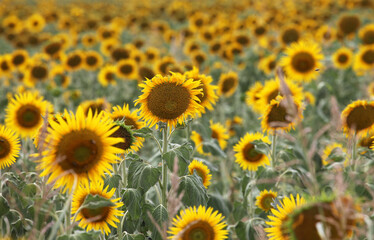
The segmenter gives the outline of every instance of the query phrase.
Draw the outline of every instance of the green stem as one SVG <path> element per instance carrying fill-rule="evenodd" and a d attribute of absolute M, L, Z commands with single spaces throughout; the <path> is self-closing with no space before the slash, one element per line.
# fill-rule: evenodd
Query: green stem
<path fill-rule="evenodd" d="M 67 211 L 65 211 L 66 216 L 65 217 L 66 231 L 68 236 L 70 235 L 72 230 L 71 223 L 71 205 L 72 199 L 68 198 L 68 207 Z M 73 195 L 73 193 L 70 194 Z"/>
<path fill-rule="evenodd" d="M 271 153 L 272 157 L 271 166 L 272 168 L 276 166 L 276 133 L 274 130 L 274 134 L 272 136 L 272 148 Z"/>
<path fill-rule="evenodd" d="M 357 156 L 356 157 L 357 153 L 357 148 L 356 137 L 356 133 L 354 133 L 352 145 L 352 165 L 353 169 L 351 170 L 355 171 L 356 170 Z"/>
<path fill-rule="evenodd" d="M 255 172 L 253 171 L 251 171 L 249 172 L 250 176 L 250 182 L 251 186 L 250 186 L 251 188 L 249 194 L 249 204 L 250 210 L 249 208 L 249 213 L 250 221 L 254 216 L 254 210 L 253 193 L 253 189 L 255 185 Z"/>
<path fill-rule="evenodd" d="M 118 235 L 118 239 L 122 239 L 123 235 L 122 237 L 122 229 L 121 220 L 118 224 L 118 228 L 117 231 Z M 121 194 L 120 193 L 122 187 L 122 185 L 120 181 L 118 188 L 117 186 L 115 193 L 116 191 L 116 196 L 117 198 L 121 198 Z M 115 175 L 119 174 L 118 173 L 118 165 L 116 164 L 115 163 L 113 167 Z"/>
<path fill-rule="evenodd" d="M 123 183 L 122 187 L 126 188 L 127 184 L 127 172 L 126 163 L 125 159 L 123 159 L 122 164 L 122 183 Z"/>
<path fill-rule="evenodd" d="M 167 207 L 167 198 L 166 200 L 167 185 L 168 181 L 167 180 L 167 167 L 165 159 L 162 156 L 162 204 L 166 209 Z M 164 154 L 167 152 L 168 146 L 168 136 L 167 138 L 168 131 L 167 124 L 164 129 L 163 127 L 163 139 L 162 154 Z"/>

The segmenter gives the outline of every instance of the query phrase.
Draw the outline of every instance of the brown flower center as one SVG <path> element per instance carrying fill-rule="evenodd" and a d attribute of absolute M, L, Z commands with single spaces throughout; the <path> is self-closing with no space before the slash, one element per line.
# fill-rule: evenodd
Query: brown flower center
<path fill-rule="evenodd" d="M 311 71 L 314 69 L 315 65 L 315 61 L 313 57 L 310 53 L 306 52 L 299 52 L 293 56 L 291 63 L 292 67 L 297 71 L 302 73 L 306 73 Z"/>
<path fill-rule="evenodd" d="M 30 104 L 26 104 L 26 105 L 21 106 L 16 113 L 17 123 L 23 127 L 26 128 L 33 128 L 36 126 L 40 123 L 42 119 L 40 109 L 35 106 Z"/>
<path fill-rule="evenodd" d="M 0 137 L 0 159 L 2 159 L 8 156 L 10 152 L 11 148 L 9 141 L 5 138 L 4 137 Z"/>
<path fill-rule="evenodd" d="M 340 54 L 338 57 L 338 62 L 343 64 L 347 62 L 348 60 L 348 56 L 345 54 Z"/>
<path fill-rule="evenodd" d="M 362 39 L 363 44 L 370 45 L 368 44 L 373 44 L 374 42 L 374 31 L 372 30 L 366 32 L 365 33 Z"/>
<path fill-rule="evenodd" d="M 223 82 L 221 90 L 223 93 L 227 93 L 228 92 L 234 87 L 237 80 L 238 79 L 231 77 L 227 77 L 229 78 L 225 78 Z"/>
<path fill-rule="evenodd" d="M 111 207 L 101 207 L 99 208 L 83 208 L 81 211 L 81 212 L 85 219 L 89 219 L 91 223 L 92 222 L 102 222 L 106 220 L 108 216 L 110 208 Z"/>
<path fill-rule="evenodd" d="M 371 50 L 367 50 L 362 56 L 362 60 L 366 63 L 370 65 L 374 63 L 374 50 L 370 49 Z"/>
<path fill-rule="evenodd" d="M 40 79 L 45 79 L 47 76 L 47 72 L 48 74 L 46 67 L 42 66 L 34 66 L 31 71 L 31 74 L 33 78 Z"/>
<path fill-rule="evenodd" d="M 125 141 L 123 142 L 117 143 L 114 145 L 112 146 L 119 148 L 123 150 L 127 150 L 130 149 L 133 143 L 133 141 L 132 134 L 125 128 L 121 126 L 119 126 L 119 128 L 109 137 L 120 138 L 121 138 Z"/>
<path fill-rule="evenodd" d="M 68 66 L 70 66 L 72 68 L 76 68 L 81 64 L 82 60 L 82 59 L 79 55 L 75 54 L 71 56 L 70 56 L 67 61 Z"/>
<path fill-rule="evenodd" d="M 351 130 L 355 130 L 357 132 L 364 130 L 370 127 L 374 124 L 374 107 L 369 105 L 370 106 L 358 106 L 351 110 L 347 117 L 346 122 L 348 126 Z"/>
<path fill-rule="evenodd" d="M 258 152 L 255 150 L 255 146 L 251 143 L 248 143 L 243 149 L 243 153 L 244 159 L 245 161 L 253 163 L 257 162 L 261 160 L 263 156 L 263 154 Z"/>
<path fill-rule="evenodd" d="M 299 37 L 299 33 L 296 29 L 290 28 L 292 29 L 288 29 L 283 32 L 282 39 L 283 43 L 285 43 L 287 45 L 298 41 L 300 36 Z"/>
<path fill-rule="evenodd" d="M 215 232 L 211 224 L 203 220 L 198 220 L 191 223 L 191 224 L 187 226 L 181 238 L 184 240 L 214 240 L 215 238 Z"/>

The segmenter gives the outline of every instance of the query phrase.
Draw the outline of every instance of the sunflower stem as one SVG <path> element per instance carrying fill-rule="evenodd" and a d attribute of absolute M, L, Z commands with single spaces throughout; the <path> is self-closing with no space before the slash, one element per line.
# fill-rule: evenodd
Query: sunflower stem
<path fill-rule="evenodd" d="M 250 189 L 249 196 L 249 216 L 250 222 L 251 220 L 254 216 L 254 210 L 253 193 L 253 189 L 255 185 L 255 172 L 253 171 L 249 171 L 250 177 L 250 183 L 248 183 L 252 185 Z"/>
<path fill-rule="evenodd" d="M 167 201 L 166 197 L 167 187 L 167 168 L 165 159 L 162 156 L 162 204 L 166 209 L 167 207 Z M 163 129 L 163 142 L 162 151 L 162 155 L 166 153 L 168 149 L 168 139 L 167 134 L 168 136 L 168 131 L 167 124 Z"/>
<path fill-rule="evenodd" d="M 276 131 L 274 131 L 274 134 L 272 136 L 272 145 L 271 156 L 272 154 L 271 168 L 275 167 L 276 163 L 275 165 L 276 161 Z"/>
<path fill-rule="evenodd" d="M 122 183 L 123 183 L 122 187 L 125 188 L 126 188 L 127 184 L 127 173 L 126 162 L 124 158 L 122 161 Z"/>
<path fill-rule="evenodd" d="M 123 235 L 122 237 L 122 227 L 121 220 L 118 224 L 118 228 L 117 231 L 118 235 L 118 239 L 122 239 Z M 122 186 L 121 187 L 122 183 L 123 182 L 120 182 L 118 188 L 117 186 L 115 193 L 116 191 L 116 197 L 121 199 L 121 193 L 120 193 Z M 113 168 L 114 170 L 115 175 L 119 174 L 118 173 L 118 168 L 117 164 L 114 164 Z"/>
<path fill-rule="evenodd" d="M 351 170 L 356 171 L 357 159 L 356 160 L 357 156 L 356 157 L 357 153 L 357 147 L 356 138 L 356 134 L 355 132 L 352 140 L 352 165 L 353 169 Z"/>

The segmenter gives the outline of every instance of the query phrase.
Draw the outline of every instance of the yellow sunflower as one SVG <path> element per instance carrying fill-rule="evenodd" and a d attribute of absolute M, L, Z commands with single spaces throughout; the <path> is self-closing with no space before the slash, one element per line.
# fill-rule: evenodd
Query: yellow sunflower
<path fill-rule="evenodd" d="M 293 26 L 288 26 L 283 29 L 279 35 L 279 40 L 282 44 L 285 47 L 295 42 L 297 42 L 300 40 L 301 36 L 301 28 L 296 25 L 291 25 Z"/>
<path fill-rule="evenodd" d="M 143 141 L 138 138 L 133 137 L 133 131 L 131 130 L 131 126 L 127 126 L 123 121 L 115 121 L 114 124 L 115 126 L 119 126 L 119 127 L 115 132 L 110 135 L 110 137 L 119 138 L 123 139 L 123 142 L 118 143 L 114 145 L 112 145 L 123 150 L 125 154 L 132 152 L 137 152 L 143 145 Z"/>
<path fill-rule="evenodd" d="M 146 60 L 151 63 L 153 63 L 159 58 L 159 54 L 160 54 L 158 49 L 154 47 L 150 47 L 146 49 L 145 54 Z"/>
<path fill-rule="evenodd" d="M 122 139 L 110 137 L 117 129 L 111 120 L 102 119 L 102 115 L 92 114 L 91 109 L 86 117 L 82 107 L 78 107 L 77 111 L 75 115 L 71 112 L 65 111 L 63 115 L 64 119 L 59 115 L 56 116 L 57 121 L 53 120 L 49 121 L 50 127 L 48 131 L 50 139 L 50 144 L 41 157 L 37 168 L 42 171 L 41 176 L 48 176 L 48 183 L 55 181 L 54 188 L 62 187 L 62 191 L 71 190 L 76 179 L 79 187 L 79 183 L 88 184 L 89 180 L 92 182 L 101 181 L 105 173 L 109 174 L 112 169 L 112 164 L 117 163 L 118 159 L 117 155 L 124 151 L 114 145 L 123 141 Z"/>
<path fill-rule="evenodd" d="M 141 103 L 140 111 L 140 115 L 147 123 L 150 127 L 154 126 L 157 122 L 166 122 L 170 129 L 178 123 L 182 123 L 189 116 L 193 117 L 200 112 L 204 108 L 198 103 L 200 102 L 198 95 L 202 93 L 202 89 L 199 87 L 201 83 L 200 81 L 195 81 L 191 79 L 186 80 L 184 76 L 177 73 L 170 76 L 165 76 L 157 75 L 153 78 L 145 81 L 139 85 L 142 89 L 143 94 L 135 101 L 135 105 Z"/>
<path fill-rule="evenodd" d="M 34 14 L 30 16 L 29 16 L 26 21 L 26 26 L 27 30 L 33 33 L 38 33 L 42 31 L 45 26 L 46 23 L 44 18 L 42 15 L 38 14 Z"/>
<path fill-rule="evenodd" d="M 52 41 L 52 42 L 43 47 L 43 53 L 44 53 L 49 57 L 53 59 L 57 59 L 57 58 L 61 57 L 63 48 L 63 44 L 59 41 Z"/>
<path fill-rule="evenodd" d="M 51 69 L 50 76 L 51 74 L 51 78 L 54 82 L 56 84 L 59 86 L 63 86 L 61 87 L 66 88 L 70 85 L 71 80 L 70 76 L 66 73 L 64 67 L 60 65 L 56 65 Z"/>
<path fill-rule="evenodd" d="M 272 100 L 270 104 L 268 105 L 262 118 L 261 124 L 263 129 L 263 131 L 272 132 L 276 130 L 281 130 L 288 131 L 295 126 L 297 120 L 301 120 L 303 118 L 302 111 L 301 103 L 299 101 L 292 97 L 286 99 L 279 95 L 276 99 Z M 290 100 L 290 102 L 287 101 Z"/>
<path fill-rule="evenodd" d="M 91 181 L 91 185 L 85 184 L 80 185 L 76 191 L 73 196 L 71 212 L 73 214 L 77 214 L 76 221 L 79 222 L 79 226 L 87 231 L 94 230 L 99 230 L 107 235 L 111 232 L 108 224 L 113 227 L 117 229 L 117 223 L 121 221 L 117 218 L 123 215 L 123 211 L 117 210 L 123 206 L 123 204 L 120 200 L 120 198 L 112 199 L 116 189 L 114 187 L 108 192 L 108 186 L 104 189 L 103 183 L 99 182 Z M 109 200 L 112 202 L 113 206 L 109 206 L 96 208 L 81 208 L 86 198 L 90 194 L 94 196 L 97 195 Z M 71 218 L 74 220 L 74 217 Z"/>
<path fill-rule="evenodd" d="M 169 66 L 174 65 L 175 63 L 175 59 L 169 56 L 156 60 L 158 61 L 155 63 L 156 67 L 156 69 L 155 67 L 157 73 L 163 75 L 169 75 L 169 71 L 168 70 Z"/>
<path fill-rule="evenodd" d="M 103 67 L 102 67 L 99 72 L 98 75 L 98 80 L 101 85 L 105 87 L 109 85 L 109 84 L 114 85 L 118 84 L 117 83 L 115 78 L 117 69 L 116 66 L 111 65 L 107 65 Z"/>
<path fill-rule="evenodd" d="M 34 87 L 37 83 L 47 81 L 49 78 L 49 71 L 47 65 L 38 60 L 36 61 L 32 61 L 32 63 L 27 69 L 24 81 L 26 85 L 30 87 Z"/>
<path fill-rule="evenodd" d="M 229 131 L 230 138 L 231 137 L 236 135 L 235 127 L 238 126 L 242 125 L 243 121 L 243 119 L 242 118 L 238 116 L 234 116 L 234 117 L 235 118 L 226 120 L 226 126 Z"/>
<path fill-rule="evenodd" d="M 369 84 L 367 91 L 370 98 L 373 99 L 374 97 L 374 82 L 373 82 Z"/>
<path fill-rule="evenodd" d="M 81 40 L 83 45 L 86 47 L 90 47 L 94 46 L 98 42 L 97 37 L 93 34 L 87 34 L 83 36 Z"/>
<path fill-rule="evenodd" d="M 343 111 L 341 115 L 343 123 L 344 132 L 351 134 L 351 133 L 355 132 L 358 134 L 365 134 L 373 127 L 374 121 L 374 102 L 368 102 L 364 100 L 357 100 L 346 107 Z"/>
<path fill-rule="evenodd" d="M 168 237 L 168 239 L 176 239 L 180 240 L 185 239 L 200 239 L 219 240 L 228 239 L 228 230 L 223 229 L 228 225 L 223 221 L 224 217 L 217 211 L 213 212 L 213 208 L 209 207 L 207 210 L 205 206 L 200 205 L 196 210 L 196 206 L 185 209 L 180 212 L 179 216 L 175 217 L 172 222 L 173 226 L 169 230 L 168 232 L 171 236 Z"/>
<path fill-rule="evenodd" d="M 331 27 L 332 26 L 324 25 L 318 29 L 316 33 L 316 37 L 319 41 L 319 42 L 327 44 L 333 42 L 336 38 L 337 33 L 336 29 Z"/>
<path fill-rule="evenodd" d="M 335 160 L 330 158 L 330 155 L 335 154 L 342 156 L 343 154 L 343 156 L 347 155 L 347 151 L 346 148 L 343 147 L 342 144 L 334 142 L 327 145 L 323 151 L 322 160 L 323 165 L 328 165 L 328 164 L 333 162 Z M 345 165 L 348 164 L 348 160 L 345 156 L 345 160 L 344 163 Z"/>
<path fill-rule="evenodd" d="M 364 45 L 373 45 L 374 43 L 374 23 L 371 23 L 362 28 L 359 32 L 359 36 L 361 40 Z"/>
<path fill-rule="evenodd" d="M 84 60 L 84 55 L 82 51 L 78 50 L 71 52 L 65 57 L 62 59 L 64 67 L 67 71 L 74 71 L 79 69 L 83 66 Z"/>
<path fill-rule="evenodd" d="M 315 97 L 311 92 L 307 91 L 306 90 L 303 94 L 305 98 L 305 102 L 306 102 L 311 105 L 314 106 L 316 101 Z"/>
<path fill-rule="evenodd" d="M 96 70 L 103 64 L 103 60 L 101 55 L 98 52 L 94 51 L 88 51 L 84 53 L 84 67 L 88 70 L 92 71 Z"/>
<path fill-rule="evenodd" d="M 246 93 L 246 98 L 245 100 L 247 105 L 253 109 L 256 113 L 259 113 L 263 112 L 263 109 L 259 103 L 259 101 L 260 97 L 258 95 L 261 91 L 263 88 L 262 82 L 256 81 L 254 85 L 250 87 L 248 91 Z"/>
<path fill-rule="evenodd" d="M 353 58 L 353 53 L 350 49 L 343 47 L 344 48 L 340 48 L 333 54 L 332 59 L 335 66 L 336 67 L 341 69 L 345 69 L 349 67 L 351 65 Z"/>
<path fill-rule="evenodd" d="M 87 116 L 90 110 L 95 114 L 96 113 L 98 114 L 103 111 L 107 111 L 111 109 L 110 103 L 107 102 L 106 99 L 102 98 L 99 98 L 95 100 L 89 100 L 83 101 L 80 105 L 82 108 L 85 114 L 85 116 Z"/>
<path fill-rule="evenodd" d="M 286 50 L 285 52 L 287 56 L 282 57 L 280 61 L 280 65 L 283 66 L 286 73 L 290 78 L 295 80 L 300 81 L 308 82 L 314 79 L 316 79 L 320 71 L 317 70 L 322 67 L 321 61 L 324 57 L 318 44 L 313 42 L 307 41 L 301 41 L 291 44 Z"/>
<path fill-rule="evenodd" d="M 186 79 L 192 79 L 195 81 L 201 81 L 201 85 L 197 88 L 202 89 L 202 94 L 199 94 L 198 97 L 200 101 L 198 103 L 204 107 L 204 108 L 201 112 L 201 113 L 205 113 L 205 109 L 212 110 L 213 110 L 213 105 L 215 105 L 218 98 L 218 97 L 215 92 L 216 91 L 218 87 L 214 85 L 211 84 L 213 80 L 211 76 L 207 76 L 203 74 L 199 74 L 199 70 L 198 69 L 194 67 L 192 71 L 188 71 L 184 74 L 186 77 Z"/>
<path fill-rule="evenodd" d="M 207 156 L 211 154 L 209 153 L 204 152 L 203 147 L 203 143 L 204 139 L 203 138 L 200 134 L 195 131 L 192 131 L 191 133 L 191 137 L 190 137 L 193 142 L 194 142 L 196 149 L 199 154 Z"/>
<path fill-rule="evenodd" d="M 26 93 L 19 94 L 14 97 L 7 106 L 5 122 L 8 127 L 16 131 L 22 138 L 33 137 L 37 132 L 43 122 L 43 117 L 47 112 L 50 113 L 53 111 L 52 105 L 46 101 L 40 96 L 34 92 L 24 92 Z"/>
<path fill-rule="evenodd" d="M 266 190 L 261 191 L 259 196 L 256 197 L 256 206 L 257 206 L 264 211 L 267 212 L 274 207 L 272 205 L 277 196 L 277 192 L 269 191 L 265 189 Z"/>
<path fill-rule="evenodd" d="M 297 193 L 296 200 L 292 194 L 290 197 L 286 197 L 281 201 L 281 205 L 277 205 L 276 209 L 271 209 L 272 215 L 268 216 L 269 220 L 265 223 L 270 226 L 264 229 L 267 233 L 267 237 L 271 240 L 289 240 L 288 232 L 284 232 L 283 226 L 288 219 L 288 216 L 293 213 L 294 210 L 306 203 L 305 199 L 301 197 Z"/>
<path fill-rule="evenodd" d="M 243 170 L 256 171 L 261 166 L 270 165 L 270 161 L 266 155 L 255 150 L 255 146 L 253 143 L 254 141 L 259 140 L 265 143 L 270 144 L 268 137 L 260 133 L 248 133 L 243 137 L 239 141 L 233 148 L 235 152 L 235 158 L 236 158 L 235 162 L 237 162 Z"/>
<path fill-rule="evenodd" d="M 353 15 L 345 15 L 341 16 L 337 23 L 339 32 L 341 34 L 344 36 L 352 37 L 357 31 L 359 29 L 361 22 L 359 17 L 355 15 L 351 14 Z"/>
<path fill-rule="evenodd" d="M 235 92 L 237 88 L 239 80 L 238 78 L 238 74 L 234 72 L 228 72 L 230 73 L 222 74 L 220 77 L 218 84 L 218 95 L 228 97 L 232 96 Z"/>
<path fill-rule="evenodd" d="M 203 184 L 207 189 L 210 184 L 211 184 L 210 179 L 211 181 L 212 176 L 208 167 L 203 163 L 195 159 L 189 164 L 188 169 L 191 176 L 196 170 L 196 172 L 202 179 Z"/>
<path fill-rule="evenodd" d="M 4 126 L 0 126 L 0 170 L 10 166 L 11 165 L 16 161 L 16 157 L 20 156 L 19 155 L 20 147 L 19 139 L 14 131 Z"/>
<path fill-rule="evenodd" d="M 359 52 L 356 54 L 353 67 L 356 71 L 359 70 L 357 71 L 364 70 L 362 71 L 371 70 L 374 68 L 374 45 L 366 45 L 368 46 L 363 46 L 359 48 Z"/>
<path fill-rule="evenodd" d="M 225 149 L 227 145 L 227 141 L 229 138 L 228 130 L 225 126 L 220 123 L 213 123 L 213 121 L 210 121 L 210 127 L 212 134 L 211 136 L 212 138 L 217 140 L 219 145 L 223 151 Z"/>
<path fill-rule="evenodd" d="M 121 60 L 117 63 L 116 68 L 117 66 L 117 70 L 116 72 L 118 77 L 119 77 L 122 79 L 135 79 L 137 78 L 138 68 L 136 61 L 132 59 L 124 59 L 126 60 Z"/>
<path fill-rule="evenodd" d="M 19 50 L 16 50 L 12 53 L 10 62 L 12 66 L 12 68 L 20 70 L 24 70 L 23 69 L 26 65 L 29 58 L 28 52 L 27 51 L 22 49 L 17 49 Z"/>
<path fill-rule="evenodd" d="M 264 72 L 267 75 L 271 74 L 273 72 L 277 65 L 276 64 L 276 56 L 274 55 L 270 55 L 266 57 L 260 59 L 258 66 L 258 68 Z"/>

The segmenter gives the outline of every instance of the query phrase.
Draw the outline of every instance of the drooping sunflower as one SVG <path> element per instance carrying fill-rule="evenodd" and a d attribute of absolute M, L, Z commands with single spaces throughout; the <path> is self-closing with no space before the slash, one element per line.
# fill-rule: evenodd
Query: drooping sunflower
<path fill-rule="evenodd" d="M 189 164 L 188 169 L 191 176 L 196 170 L 196 172 L 202 179 L 203 184 L 207 189 L 210 184 L 211 184 L 210 179 L 211 181 L 212 176 L 208 167 L 203 163 L 195 159 Z"/>
<path fill-rule="evenodd" d="M 228 72 L 230 73 L 222 74 L 220 77 L 218 84 L 218 94 L 219 96 L 224 95 L 222 96 L 228 97 L 232 96 L 235 92 L 237 88 L 239 80 L 238 78 L 238 74 L 234 72 Z"/>
<path fill-rule="evenodd" d="M 132 59 L 124 59 L 126 60 L 121 60 L 117 63 L 116 68 L 117 66 L 117 70 L 116 72 L 118 77 L 119 77 L 122 79 L 136 79 L 137 77 L 137 71 L 138 73 L 137 66 L 138 68 L 136 61 Z"/>
<path fill-rule="evenodd" d="M 374 24 L 372 23 L 367 25 L 361 29 L 360 28 L 359 35 L 359 36 L 361 40 L 364 45 L 373 45 L 374 43 Z"/>
<path fill-rule="evenodd" d="M 46 101 L 40 96 L 35 92 L 26 92 L 21 94 L 15 95 L 15 97 L 11 99 L 7 107 L 6 111 L 6 115 L 5 122 L 8 127 L 16 131 L 22 138 L 33 137 L 37 132 L 43 122 L 42 116 L 44 116 L 47 112 L 50 113 L 53 111 L 52 105 Z"/>
<path fill-rule="evenodd" d="M 117 83 L 115 78 L 117 69 L 116 66 L 111 65 L 107 65 L 103 67 L 102 67 L 99 72 L 98 75 L 98 80 L 101 85 L 105 87 L 109 85 L 109 84 L 114 85 L 118 84 Z"/>
<path fill-rule="evenodd" d="M 316 71 L 322 67 L 321 61 L 324 57 L 321 51 L 320 46 L 316 43 L 308 41 L 299 41 L 299 42 L 291 44 L 286 50 L 285 52 L 287 56 L 282 57 L 280 61 L 280 65 L 283 66 L 287 76 L 294 80 L 308 82 L 314 79 L 318 76 L 320 71 Z"/>
<path fill-rule="evenodd" d="M 80 105 L 82 108 L 85 114 L 85 116 L 87 116 L 90 110 L 95 114 L 96 113 L 98 114 L 103 111 L 109 111 L 111 107 L 109 102 L 105 101 L 107 100 L 103 98 L 99 98 L 95 100 L 89 100 L 83 101 Z"/>
<path fill-rule="evenodd" d="M 277 196 L 277 192 L 273 192 L 272 190 L 269 191 L 265 189 L 266 190 L 261 191 L 259 196 L 256 197 L 256 206 L 257 206 L 264 211 L 267 212 L 271 209 L 273 208 L 271 204 L 273 203 Z"/>
<path fill-rule="evenodd" d="M 135 105 L 141 103 L 140 110 L 140 115 L 147 123 L 151 127 L 155 125 L 159 121 L 167 123 L 170 129 L 178 123 L 182 123 L 189 116 L 193 117 L 197 114 L 202 111 L 203 107 L 198 103 L 200 102 L 198 95 L 202 93 L 202 89 L 199 87 L 201 83 L 200 81 L 195 81 L 192 79 L 186 79 L 182 74 L 174 73 L 170 76 L 165 76 L 157 75 L 153 78 L 145 81 L 138 86 L 144 89 L 142 89 L 143 94 L 135 101 Z"/>
<path fill-rule="evenodd" d="M 346 107 L 343 111 L 341 115 L 343 123 L 344 132 L 350 134 L 354 132 L 358 134 L 365 134 L 373 127 L 374 121 L 374 102 L 368 102 L 364 100 L 357 100 Z"/>
<path fill-rule="evenodd" d="M 84 66 L 87 70 L 91 70 L 92 71 L 96 70 L 103 64 L 103 60 L 101 55 L 98 52 L 94 51 L 88 51 L 84 53 Z"/>
<path fill-rule="evenodd" d="M 268 137 L 260 133 L 248 133 L 243 137 L 239 141 L 234 147 L 236 161 L 243 170 L 256 171 L 261 166 L 270 165 L 270 161 L 266 155 L 255 150 L 255 145 L 252 143 L 257 140 L 260 140 L 265 143 L 270 144 Z"/>
<path fill-rule="evenodd" d="M 99 230 L 107 235 L 111 232 L 108 224 L 116 229 L 119 221 L 121 221 L 117 218 L 123 215 L 123 211 L 117 210 L 123 206 L 123 204 L 120 200 L 120 198 L 112 199 L 116 189 L 114 187 L 108 192 L 108 185 L 105 189 L 102 182 L 91 181 L 90 185 L 86 184 L 81 184 L 76 191 L 73 196 L 71 212 L 73 215 L 77 213 L 76 221 L 79 222 L 79 226 L 84 229 L 88 231 L 92 230 Z M 109 200 L 112 202 L 112 206 L 108 206 L 95 208 L 81 208 L 86 198 L 90 194 L 94 196 L 97 195 Z M 81 210 L 78 212 L 79 208 Z M 74 217 L 71 218 L 74 220 Z"/>
<path fill-rule="evenodd" d="M 210 128 L 212 133 L 211 136 L 212 138 L 217 140 L 219 145 L 223 150 L 225 149 L 227 145 L 227 141 L 229 138 L 228 130 L 223 124 L 216 122 L 218 123 L 213 123 L 213 121 L 210 121 Z"/>
<path fill-rule="evenodd" d="M 228 231 L 224 229 L 227 225 L 223 220 L 225 218 L 217 211 L 213 212 L 213 208 L 209 207 L 207 210 L 205 206 L 200 205 L 197 209 L 195 205 L 194 207 L 190 207 L 180 212 L 179 216 L 175 217 L 172 222 L 173 226 L 169 229 L 168 233 L 171 235 L 167 239 L 176 239 L 180 240 L 185 239 L 199 239 L 220 240 L 227 239 Z"/>
<path fill-rule="evenodd" d="M 340 48 L 333 54 L 332 59 L 335 66 L 336 67 L 341 69 L 345 69 L 349 67 L 351 65 L 353 58 L 353 53 L 350 49 L 343 47 L 341 48 Z"/>
<path fill-rule="evenodd" d="M 301 103 L 296 99 L 292 97 L 286 98 L 281 97 L 283 96 L 279 96 L 275 99 L 271 100 L 271 103 L 267 107 L 263 116 L 261 124 L 264 131 L 270 132 L 274 132 L 276 130 L 281 130 L 288 131 L 295 126 L 297 120 L 303 119 Z"/>
<path fill-rule="evenodd" d="M 258 95 L 263 88 L 262 82 L 256 81 L 254 85 L 250 87 L 248 91 L 246 93 L 246 98 L 245 100 L 247 105 L 253 109 L 256 113 L 260 113 L 264 110 L 263 109 L 259 103 L 258 100 L 259 102 L 260 97 L 258 97 Z"/>
<path fill-rule="evenodd" d="M 192 79 L 195 81 L 201 81 L 201 85 L 197 88 L 202 89 L 202 94 L 198 94 L 199 101 L 200 99 L 199 104 L 203 106 L 204 108 L 201 112 L 201 113 L 205 113 L 206 109 L 211 110 L 213 110 L 213 104 L 214 106 L 216 102 L 218 98 L 218 97 L 215 92 L 216 91 L 218 87 L 214 85 L 211 84 L 213 80 L 211 76 L 207 76 L 204 74 L 199 74 L 199 70 L 198 69 L 194 67 L 192 71 L 188 71 L 184 74 L 186 77 L 186 79 Z"/>
<path fill-rule="evenodd" d="M 346 164 L 348 163 L 347 161 L 348 159 L 344 156 L 347 155 L 347 152 L 346 148 L 343 147 L 342 144 L 334 142 L 327 145 L 323 151 L 322 160 L 323 165 L 327 165 L 330 163 L 334 162 L 335 160 L 330 157 L 332 155 L 336 155 L 341 156 L 347 160 L 343 162 Z"/>
<path fill-rule="evenodd" d="M 364 70 L 362 71 L 370 70 L 374 68 L 374 45 L 366 45 L 368 46 L 363 46 L 359 48 L 359 52 L 356 54 L 353 67 L 356 70 Z"/>
<path fill-rule="evenodd" d="M 111 164 L 115 163 L 119 160 L 117 154 L 123 153 L 123 150 L 114 146 L 114 145 L 123 141 L 122 139 L 110 137 L 117 129 L 114 125 L 112 120 L 104 119 L 101 114 L 93 114 L 91 109 L 86 117 L 82 107 L 78 107 L 76 114 L 65 110 L 63 119 L 61 115 L 56 115 L 57 121 L 53 120 L 49 121 L 50 128 L 48 128 L 50 143 L 48 147 L 42 155 L 37 168 L 42 171 L 41 176 L 48 176 L 48 183 L 55 181 L 54 188 L 61 188 L 64 192 L 68 189 L 71 190 L 77 178 L 77 184 L 88 184 L 89 180 L 92 182 L 101 181 L 105 173 L 109 173 L 112 168 Z"/>
<path fill-rule="evenodd" d="M 276 209 L 272 208 L 271 211 L 273 215 L 268 216 L 269 220 L 265 223 L 270 226 L 264 229 L 267 233 L 267 237 L 271 240 L 289 240 L 288 232 L 284 232 L 283 226 L 288 219 L 288 216 L 296 209 L 306 203 L 305 199 L 297 194 L 296 200 L 291 193 L 290 197 L 286 197 L 281 201 L 281 205 L 277 205 Z"/>
<path fill-rule="evenodd" d="M 4 126 L 0 126 L 0 170 L 10 166 L 11 165 L 16 161 L 16 157 L 20 156 L 19 155 L 20 147 L 19 139 L 16 133 L 12 130 Z"/>
<path fill-rule="evenodd" d="M 258 66 L 260 70 L 261 70 L 267 75 L 271 74 L 275 69 L 277 65 L 276 62 L 276 56 L 274 55 L 270 55 L 266 57 L 260 59 Z"/>

